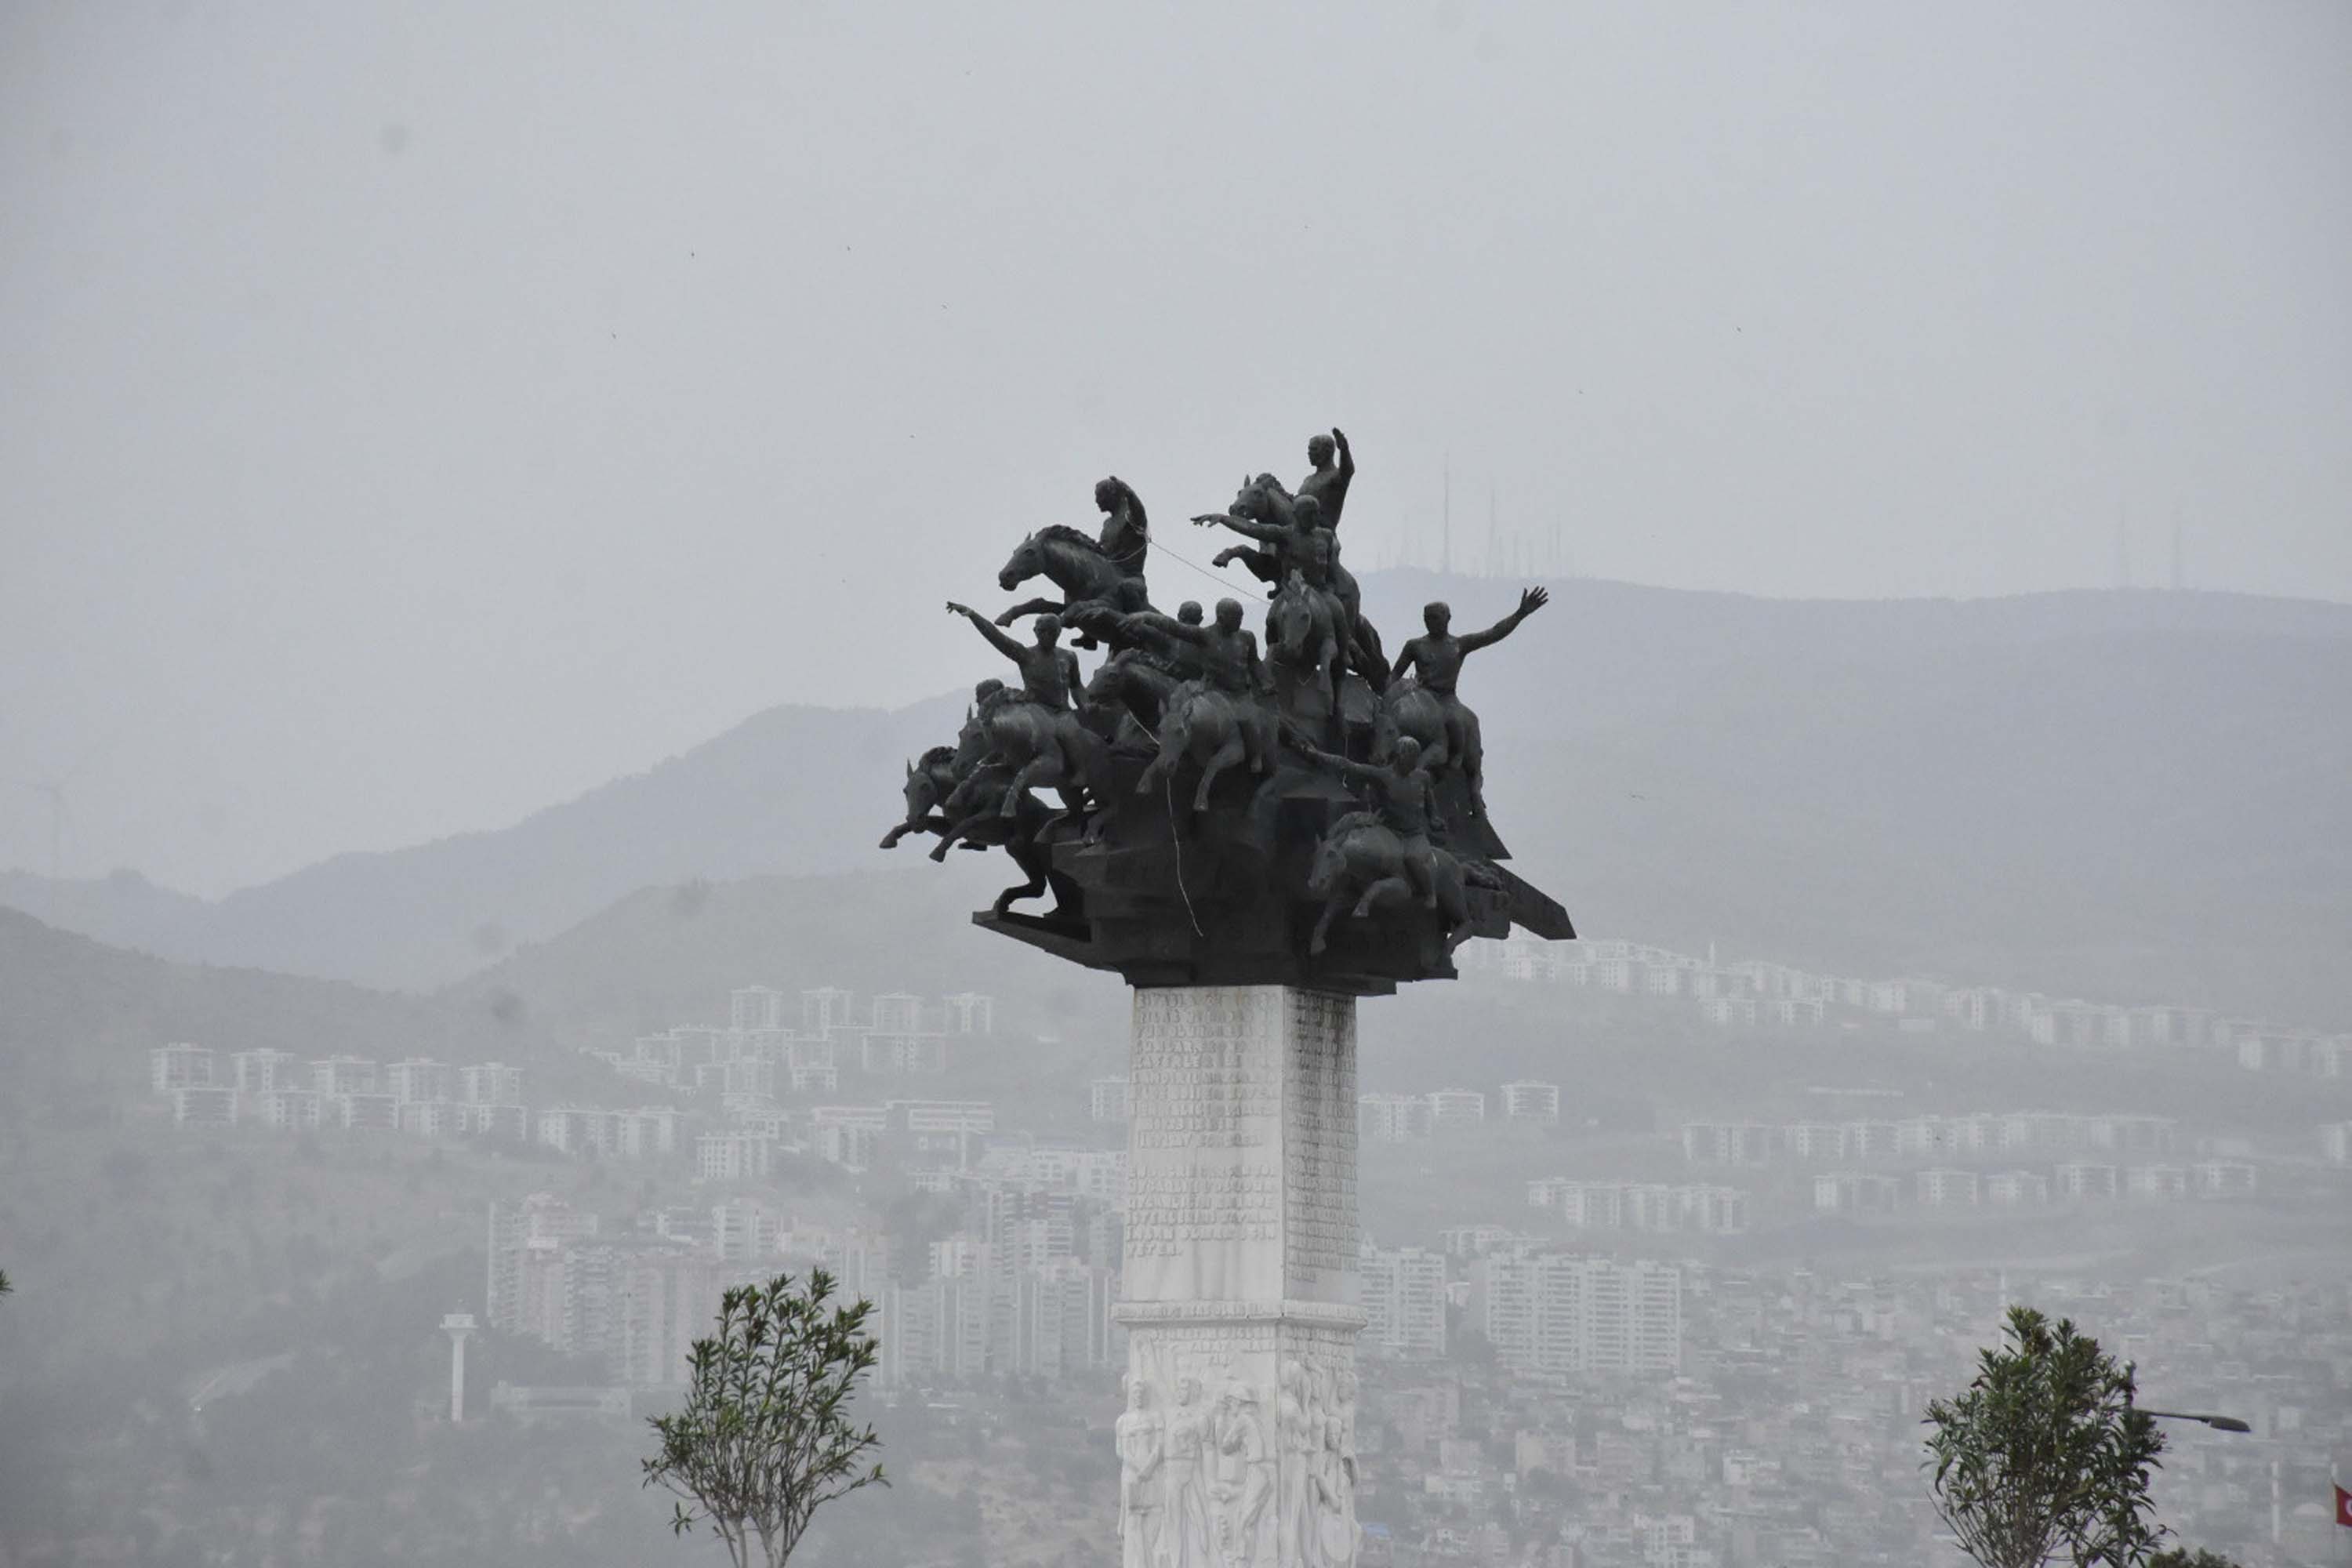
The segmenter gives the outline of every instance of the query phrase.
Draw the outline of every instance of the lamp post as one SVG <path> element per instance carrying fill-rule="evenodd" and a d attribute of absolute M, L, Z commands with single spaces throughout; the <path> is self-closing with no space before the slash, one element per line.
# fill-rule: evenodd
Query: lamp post
<path fill-rule="evenodd" d="M 450 1419 L 453 1425 L 461 1422 L 463 1417 L 465 1380 L 465 1348 L 467 1340 L 477 1329 L 477 1320 L 470 1313 L 450 1313 L 443 1319 L 441 1327 L 450 1336 L 452 1351 L 450 1393 Z"/>

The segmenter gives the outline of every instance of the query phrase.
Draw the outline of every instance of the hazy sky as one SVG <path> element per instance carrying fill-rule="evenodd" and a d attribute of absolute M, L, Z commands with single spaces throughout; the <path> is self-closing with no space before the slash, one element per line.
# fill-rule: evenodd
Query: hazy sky
<path fill-rule="evenodd" d="M 0 864 L 49 868 L 48 806 L 24 781 L 69 774 L 68 874 L 127 865 L 214 893 L 330 854 L 496 824 L 688 746 L 773 701 L 902 701 L 970 679 L 987 658 L 939 602 L 1000 603 L 992 575 L 1024 528 L 1092 521 L 1091 481 L 1114 471 L 1138 485 L 1175 548 L 1206 558 L 1181 517 L 1225 500 L 1245 469 L 1300 470 L 1305 436 L 1337 421 L 1360 448 L 1347 539 L 1359 569 L 1410 546 L 1433 558 L 1444 460 L 1465 558 L 1483 545 L 1490 482 L 1504 522 L 1600 575 L 1785 595 L 1979 595 L 2114 582 L 2121 521 L 2138 582 L 2161 582 L 2178 521 L 2194 584 L 2352 599 L 2352 5 L 2198 4 L 1727 6 L 690 5 L 38 5 L 16 0 L 0 23 Z"/>

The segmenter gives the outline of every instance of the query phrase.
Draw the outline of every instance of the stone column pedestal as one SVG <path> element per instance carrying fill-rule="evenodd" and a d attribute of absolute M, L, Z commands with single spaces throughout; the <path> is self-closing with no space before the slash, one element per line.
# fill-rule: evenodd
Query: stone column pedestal
<path fill-rule="evenodd" d="M 1127 1408 L 1118 1425 L 1123 1568 L 1349 1568 L 1357 1556 L 1354 1343 L 1365 1320 L 1359 1303 L 1354 997 L 1279 985 L 1150 987 L 1135 991 L 1129 1078 L 1129 1152 L 1123 1297 L 1113 1313 L 1130 1333 Z"/>

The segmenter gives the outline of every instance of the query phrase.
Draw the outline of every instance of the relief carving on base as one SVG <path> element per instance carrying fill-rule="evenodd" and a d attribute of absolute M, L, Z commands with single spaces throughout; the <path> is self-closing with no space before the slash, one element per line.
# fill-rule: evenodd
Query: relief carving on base
<path fill-rule="evenodd" d="M 1233 1368 L 1175 1371 L 1171 1380 L 1130 1373 L 1128 1409 L 1115 1428 L 1121 1465 L 1120 1521 L 1123 1568 L 1354 1568 L 1361 1536 L 1354 1513 L 1356 1375 L 1349 1365 L 1293 1356 L 1282 1357 L 1276 1384 L 1260 1386 Z"/>

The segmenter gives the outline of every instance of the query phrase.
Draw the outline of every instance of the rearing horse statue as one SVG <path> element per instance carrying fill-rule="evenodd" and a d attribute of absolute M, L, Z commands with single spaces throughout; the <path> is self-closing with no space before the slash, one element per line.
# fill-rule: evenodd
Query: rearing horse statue
<path fill-rule="evenodd" d="M 1014 550 L 999 574 L 1000 587 L 1010 593 L 1030 579 L 1044 575 L 1062 591 L 1062 599 L 1034 598 L 1014 605 L 996 616 L 997 625 L 1003 626 L 1027 614 L 1052 613 L 1069 620 L 1072 610 L 1098 604 L 1123 614 L 1150 609 L 1144 578 L 1126 574 L 1096 540 L 1073 527 L 1051 525 L 1031 533 Z M 1097 646 L 1093 634 L 1081 627 L 1073 643 L 1088 648 Z"/>

